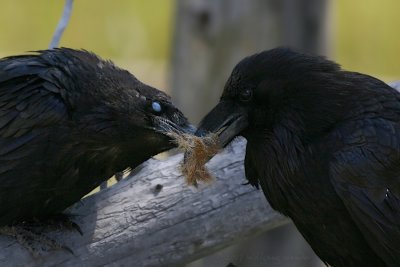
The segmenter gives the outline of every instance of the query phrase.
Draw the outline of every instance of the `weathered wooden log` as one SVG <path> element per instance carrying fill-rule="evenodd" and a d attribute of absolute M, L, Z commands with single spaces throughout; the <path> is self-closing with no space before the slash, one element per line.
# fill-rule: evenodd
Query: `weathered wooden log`
<path fill-rule="evenodd" d="M 49 234 L 56 240 L 72 249 L 74 255 L 64 250 L 52 251 L 35 258 L 13 238 L 0 236 L 0 266 L 175 266 L 193 261 L 233 243 L 238 239 L 253 235 L 289 222 L 270 208 L 261 192 L 248 185 L 241 185 L 246 182 L 243 169 L 244 141 L 239 140 L 209 162 L 208 166 L 215 175 L 216 181 L 211 185 L 195 188 L 186 186 L 179 170 L 182 154 L 174 156 L 162 161 L 152 159 L 146 162 L 142 170 L 136 175 L 123 180 L 113 186 L 88 197 L 68 210 L 69 212 L 77 215 L 74 219 L 84 232 L 84 236 L 72 231 L 62 231 Z"/>

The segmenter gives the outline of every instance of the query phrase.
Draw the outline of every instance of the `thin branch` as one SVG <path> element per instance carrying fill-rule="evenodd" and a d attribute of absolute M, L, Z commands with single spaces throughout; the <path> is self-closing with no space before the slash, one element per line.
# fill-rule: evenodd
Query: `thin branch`
<path fill-rule="evenodd" d="M 71 16 L 73 3 L 73 0 L 66 0 L 63 12 L 61 19 L 60 19 L 54 34 L 51 42 L 49 46 L 49 50 L 58 46 L 60 42 L 60 40 L 66 27 L 67 26 Z"/>

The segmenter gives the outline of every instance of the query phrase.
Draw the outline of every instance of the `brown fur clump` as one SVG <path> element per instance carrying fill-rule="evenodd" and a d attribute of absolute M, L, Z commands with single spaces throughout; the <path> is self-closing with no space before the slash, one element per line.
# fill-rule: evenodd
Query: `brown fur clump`
<path fill-rule="evenodd" d="M 219 152 L 219 149 L 217 135 L 213 134 L 208 135 L 203 137 L 199 137 L 194 135 L 186 134 L 181 135 L 174 133 L 169 134 L 174 140 L 178 146 L 178 150 L 179 149 L 185 152 L 184 159 L 181 166 L 181 170 L 186 179 L 187 184 L 197 186 L 198 182 L 211 183 L 215 179 L 205 166 L 209 159 Z"/>

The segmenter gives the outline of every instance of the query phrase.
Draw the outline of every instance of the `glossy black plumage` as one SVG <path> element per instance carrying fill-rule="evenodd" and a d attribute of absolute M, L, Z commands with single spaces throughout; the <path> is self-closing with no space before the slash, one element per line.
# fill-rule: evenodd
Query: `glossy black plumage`
<path fill-rule="evenodd" d="M 198 135 L 208 131 L 219 132 L 224 145 L 237 135 L 243 135 L 247 140 L 245 167 L 246 177 L 252 185 L 262 188 L 272 207 L 291 218 L 299 230 L 320 258 L 331 266 L 400 266 L 400 93 L 381 81 L 366 75 L 342 70 L 338 65 L 321 57 L 301 54 L 282 47 L 244 58 L 234 69 L 226 85 L 219 104 L 200 123 Z"/>
<path fill-rule="evenodd" d="M 38 52 L 33 54 L 5 58 L 0 60 L 0 226 L 34 218 L 41 218 L 61 212 L 114 174 L 128 167 L 135 167 L 150 157 L 175 146 L 165 133 L 169 131 L 184 132 L 190 128 L 184 115 L 170 103 L 170 99 L 166 94 L 142 83 L 127 71 L 121 69 L 89 52 L 63 48 Z M 152 110 L 152 104 L 155 100 L 162 110 Z"/>

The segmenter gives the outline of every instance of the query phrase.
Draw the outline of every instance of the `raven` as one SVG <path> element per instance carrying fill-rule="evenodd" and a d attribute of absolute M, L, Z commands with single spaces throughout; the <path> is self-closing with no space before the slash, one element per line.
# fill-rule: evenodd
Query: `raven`
<path fill-rule="evenodd" d="M 152 156 L 176 146 L 167 133 L 194 133 L 193 129 L 184 116 L 171 102 L 170 98 L 163 92 L 142 83 L 127 71 L 119 68 L 110 61 L 103 60 L 94 54 L 83 50 L 62 48 L 35 52 L 29 55 L 12 56 L 0 60 L 0 226 L 14 224 L 26 220 L 46 218 L 59 214 L 70 205 L 76 202 L 114 174 L 128 167 L 135 167 Z"/>
<path fill-rule="evenodd" d="M 196 134 L 202 136 L 209 132 L 218 133 L 220 145 L 225 146 L 236 136 L 246 137 L 245 173 L 249 183 L 256 187 L 261 187 L 268 201 L 274 209 L 291 218 L 298 229 L 319 257 L 330 266 L 400 266 L 400 93 L 381 81 L 368 75 L 343 70 L 337 64 L 322 57 L 295 52 L 288 48 L 277 48 L 247 57 L 237 64 L 227 82 L 219 103 L 202 119 Z"/>

